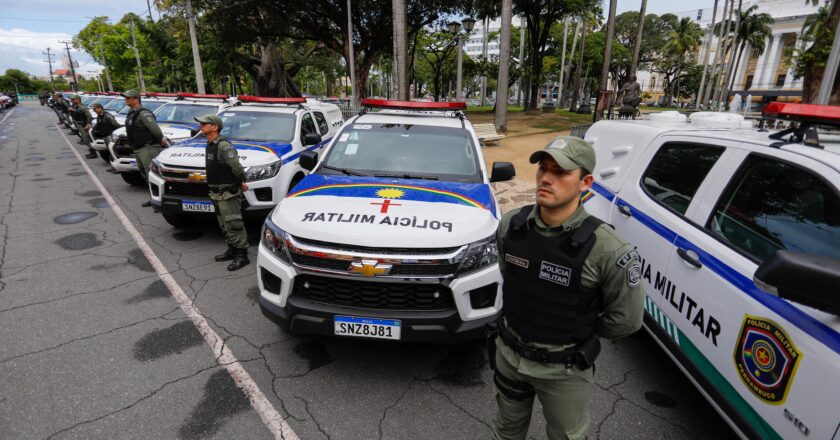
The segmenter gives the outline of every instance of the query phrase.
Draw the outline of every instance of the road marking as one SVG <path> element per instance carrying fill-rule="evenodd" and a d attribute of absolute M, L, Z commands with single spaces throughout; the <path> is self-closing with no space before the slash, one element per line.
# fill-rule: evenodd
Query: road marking
<path fill-rule="evenodd" d="M 214 354 L 221 353 L 218 357 L 218 362 L 231 376 L 239 388 L 248 396 L 250 403 L 261 419 L 276 439 L 299 440 L 297 435 L 274 407 L 235 356 L 224 341 L 211 327 L 205 317 L 201 314 L 131 222 L 123 211 L 68 139 L 59 126 L 58 132 L 63 138 L 108 203 L 127 231 L 151 264 L 160 278 L 167 287 L 181 309 L 193 323 L 202 335 Z"/>
<path fill-rule="evenodd" d="M 11 115 L 16 109 L 15 107 L 14 109 L 10 110 L 8 114 L 1 120 L 0 119 L 0 123 L 4 123 Z"/>

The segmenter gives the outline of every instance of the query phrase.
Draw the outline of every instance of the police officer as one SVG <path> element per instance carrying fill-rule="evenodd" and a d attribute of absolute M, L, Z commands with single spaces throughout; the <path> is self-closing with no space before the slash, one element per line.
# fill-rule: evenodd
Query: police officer
<path fill-rule="evenodd" d="M 101 103 L 94 103 L 92 107 L 97 115 L 97 123 L 93 130 L 93 136 L 99 139 L 103 139 L 107 146 L 111 140 L 111 133 L 121 126 L 112 114 L 104 110 L 104 108 Z"/>
<path fill-rule="evenodd" d="M 125 119 L 126 134 L 129 144 L 133 149 L 138 168 L 144 180 L 148 183 L 148 173 L 150 169 L 151 162 L 160 152 L 165 140 L 162 132 L 156 121 L 155 115 L 149 110 L 142 106 L 139 92 L 135 90 L 128 90 L 121 95 L 125 98 L 125 102 L 131 109 Z M 144 207 L 151 207 L 151 199 L 140 205 Z"/>
<path fill-rule="evenodd" d="M 497 233 L 499 263 L 503 279 L 503 315 L 498 324 L 498 337 L 489 340 L 495 348 L 494 384 L 498 410 L 494 422 L 494 439 L 526 439 L 535 395 L 540 399 L 547 424 L 547 437 L 552 440 L 586 438 L 589 425 L 589 404 L 594 377 L 594 362 L 600 349 L 599 337 L 613 339 L 627 336 L 641 327 L 644 295 L 640 286 L 641 268 L 638 253 L 609 226 L 586 212 L 580 202 L 581 194 L 592 186 L 596 157 L 592 145 L 577 137 L 561 136 L 530 156 L 530 163 L 539 163 L 536 179 L 536 204 L 509 212 L 503 218 Z"/>
<path fill-rule="evenodd" d="M 67 101 L 61 93 L 55 91 L 54 96 L 53 107 L 59 119 L 59 123 L 64 123 L 66 127 L 68 125 L 67 121 L 66 114 L 70 106 L 69 102 Z"/>
<path fill-rule="evenodd" d="M 228 265 L 228 271 L 235 271 L 249 264 L 247 234 L 241 212 L 241 207 L 243 199 L 242 191 L 248 191 L 248 185 L 244 183 L 245 172 L 239 161 L 238 153 L 231 143 L 219 135 L 223 127 L 223 122 L 219 116 L 210 114 L 194 118 L 201 124 L 200 130 L 206 137 L 208 141 L 205 153 L 207 182 L 210 190 L 210 197 L 214 202 L 218 221 L 226 240 L 228 247 L 227 251 L 215 257 L 216 261 L 234 260 Z"/>
<path fill-rule="evenodd" d="M 85 105 L 81 103 L 81 96 L 77 94 L 71 95 L 71 100 L 73 107 L 72 112 L 72 116 L 81 140 L 79 144 L 88 146 L 88 153 L 85 157 L 89 159 L 97 157 L 96 151 L 92 148 L 91 144 L 90 131 L 93 118 L 90 112 Z"/>

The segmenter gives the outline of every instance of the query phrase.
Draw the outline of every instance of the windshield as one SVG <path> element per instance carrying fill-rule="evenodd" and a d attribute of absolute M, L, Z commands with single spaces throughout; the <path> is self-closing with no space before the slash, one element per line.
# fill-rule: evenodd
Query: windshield
<path fill-rule="evenodd" d="M 103 104 L 105 110 L 111 110 L 118 111 L 122 109 L 122 108 L 126 106 L 124 99 L 117 99 L 115 98 L 110 102 L 106 105 Z"/>
<path fill-rule="evenodd" d="M 182 104 L 183 103 L 167 103 L 154 110 L 158 122 L 191 123 L 196 123 L 195 117 L 204 115 L 217 113 L 218 107 L 214 105 Z"/>
<path fill-rule="evenodd" d="M 95 103 L 99 103 L 104 107 L 108 104 L 112 102 L 116 98 L 108 97 L 99 97 L 91 102 L 91 105 Z"/>
<path fill-rule="evenodd" d="M 478 183 L 482 181 L 478 159 L 470 136 L 467 130 L 460 128 L 394 124 L 354 124 L 345 128 L 339 135 L 338 139 L 327 154 L 318 173 L 325 174 L 354 174 L 385 177 L 422 178 Z"/>
<path fill-rule="evenodd" d="M 154 111 L 165 103 L 164 101 L 143 101 L 142 106 L 147 109 L 154 112 Z M 125 106 L 117 113 L 119 114 L 126 115 L 130 112 L 131 108 L 129 106 Z"/>
<path fill-rule="evenodd" d="M 96 96 L 84 96 L 86 97 L 82 97 L 81 102 L 86 106 L 88 106 L 94 101 L 99 98 Z"/>
<path fill-rule="evenodd" d="M 296 120 L 292 114 L 284 114 L 260 112 L 234 111 L 229 111 L 221 114 L 224 128 L 220 134 L 227 139 L 289 143 L 294 137 Z"/>

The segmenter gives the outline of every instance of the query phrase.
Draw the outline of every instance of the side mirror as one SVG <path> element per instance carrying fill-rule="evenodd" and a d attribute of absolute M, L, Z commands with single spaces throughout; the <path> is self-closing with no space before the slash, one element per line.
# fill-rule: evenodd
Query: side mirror
<path fill-rule="evenodd" d="M 322 142 L 322 139 L 320 135 L 316 133 L 308 133 L 304 135 L 303 140 L 303 145 L 306 146 L 314 145 Z"/>
<path fill-rule="evenodd" d="M 200 131 L 197 129 L 191 129 L 190 132 L 190 137 L 193 138 L 197 136 Z"/>
<path fill-rule="evenodd" d="M 317 164 L 318 160 L 318 154 L 313 151 L 303 151 L 300 155 L 299 159 L 299 163 L 301 167 L 309 171 L 313 170 Z"/>
<path fill-rule="evenodd" d="M 515 170 L 514 165 L 510 162 L 494 162 L 492 166 L 492 171 L 491 173 L 490 182 L 498 182 L 512 180 L 515 176 Z"/>
<path fill-rule="evenodd" d="M 764 260 L 755 272 L 754 281 L 761 290 L 788 300 L 840 316 L 840 296 L 837 292 L 837 287 L 840 283 L 840 259 L 810 254 L 779 250 Z"/>

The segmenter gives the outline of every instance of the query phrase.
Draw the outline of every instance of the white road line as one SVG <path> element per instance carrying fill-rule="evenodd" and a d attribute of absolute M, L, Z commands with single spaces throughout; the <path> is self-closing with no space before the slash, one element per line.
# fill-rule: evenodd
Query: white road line
<path fill-rule="evenodd" d="M 16 109 L 15 107 L 14 109 L 10 110 L 2 120 L 0 120 L 0 123 L 4 123 L 11 115 Z"/>
<path fill-rule="evenodd" d="M 211 348 L 214 355 L 220 354 L 218 361 L 232 377 L 239 388 L 246 394 L 255 410 L 276 439 L 299 440 L 297 435 L 274 407 L 235 356 L 224 341 L 212 328 L 206 319 L 192 303 L 189 297 L 185 293 L 125 214 L 65 135 L 59 127 L 59 132 L 121 222 L 153 267 L 160 278 L 169 290 L 181 309 L 194 324 L 203 336 L 206 342 Z"/>

